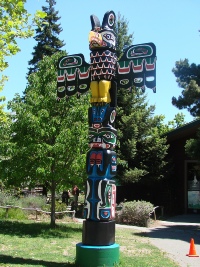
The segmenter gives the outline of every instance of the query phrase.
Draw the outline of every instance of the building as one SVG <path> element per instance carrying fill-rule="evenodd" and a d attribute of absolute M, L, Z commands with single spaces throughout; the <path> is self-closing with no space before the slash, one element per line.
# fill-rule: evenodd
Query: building
<path fill-rule="evenodd" d="M 185 154 L 185 145 L 187 140 L 196 137 L 197 131 L 200 126 L 200 118 L 194 121 L 171 131 L 166 134 L 168 145 L 169 143 L 168 157 L 169 161 L 168 172 L 167 170 L 168 175 L 163 180 L 150 185 L 132 184 L 117 187 L 117 202 L 118 204 L 125 199 L 128 201 L 137 200 L 143 200 L 148 201 L 154 204 L 154 206 L 164 206 L 164 213 L 170 215 L 190 213 L 200 213 L 200 163 L 196 160 L 192 160 Z"/>
<path fill-rule="evenodd" d="M 174 182 L 173 188 L 174 192 L 174 199 L 171 200 L 172 202 L 174 213 L 179 214 L 194 212 L 200 212 L 200 165 L 197 160 L 192 160 L 186 155 L 185 151 L 185 147 L 186 141 L 192 138 L 195 138 L 197 133 L 198 128 L 200 128 L 200 119 L 199 119 L 178 128 L 167 133 L 167 141 L 170 146 L 169 149 L 169 156 L 172 160 L 173 166 L 173 175 L 172 179 Z"/>

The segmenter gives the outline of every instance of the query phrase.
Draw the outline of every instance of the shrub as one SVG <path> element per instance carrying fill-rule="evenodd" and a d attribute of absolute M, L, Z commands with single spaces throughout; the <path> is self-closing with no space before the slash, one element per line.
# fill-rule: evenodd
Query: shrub
<path fill-rule="evenodd" d="M 58 212 L 66 211 L 67 207 L 65 203 L 62 203 L 58 201 L 56 201 L 55 204 L 55 211 Z M 49 205 L 45 205 L 41 208 L 45 211 L 46 211 L 50 212 L 51 210 L 51 204 L 47 204 Z"/>
<path fill-rule="evenodd" d="M 65 203 L 61 203 L 60 201 L 56 201 L 55 204 L 55 212 L 61 212 L 66 211 L 67 207 Z M 51 203 L 50 205 L 48 204 L 49 205 L 44 205 L 42 208 L 42 210 L 49 212 L 51 211 Z M 65 214 L 64 213 L 62 214 L 56 215 L 56 218 L 63 218 Z"/>
<path fill-rule="evenodd" d="M 11 208 L 10 210 L 9 208 L 8 215 L 8 219 L 23 220 L 28 219 L 28 217 L 26 213 L 22 210 L 18 208 Z"/>
<path fill-rule="evenodd" d="M 0 219 L 11 219 L 20 220 L 24 220 L 28 218 L 26 214 L 27 213 L 24 213 L 21 209 L 15 208 L 11 208 L 7 211 L 9 212 L 7 214 L 5 209 L 0 209 Z"/>
<path fill-rule="evenodd" d="M 13 205 L 15 205 L 16 201 L 17 203 L 17 198 L 12 195 L 8 193 L 2 192 L 0 192 L 0 206 Z"/>
<path fill-rule="evenodd" d="M 18 201 L 18 206 L 25 208 L 29 208 L 42 209 L 42 208 L 46 203 L 46 198 L 41 196 L 25 196 L 27 197 L 20 198 Z"/>
<path fill-rule="evenodd" d="M 120 205 L 122 208 L 120 211 L 116 212 L 116 221 L 120 223 L 122 223 L 140 226 L 145 226 L 145 221 L 148 217 L 149 219 L 149 214 L 153 209 L 154 205 L 149 202 L 143 201 L 132 201 L 130 202 L 120 203 Z"/>

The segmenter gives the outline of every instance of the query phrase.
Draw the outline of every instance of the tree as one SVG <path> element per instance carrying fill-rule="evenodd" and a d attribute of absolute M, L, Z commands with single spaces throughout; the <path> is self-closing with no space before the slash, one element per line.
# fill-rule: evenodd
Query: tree
<path fill-rule="evenodd" d="M 55 227 L 55 194 L 60 184 L 71 185 L 75 183 L 81 186 L 86 178 L 85 165 L 86 151 L 88 146 L 87 141 L 87 113 L 89 102 L 89 96 L 85 95 L 79 99 L 72 97 L 66 102 L 56 103 L 56 71 L 58 58 L 64 55 L 63 53 L 57 53 L 50 57 L 46 57 L 38 63 L 38 71 L 28 77 L 28 85 L 26 89 L 26 93 L 23 97 L 17 96 L 9 103 L 8 107 L 12 112 L 12 118 L 13 122 L 10 127 L 11 138 L 7 145 L 5 157 L 0 164 L 1 170 L 4 175 L 4 180 L 19 186 L 22 184 L 32 184 L 48 182 L 52 194 L 51 217 L 51 227 Z"/>
<path fill-rule="evenodd" d="M 59 40 L 58 35 L 61 33 L 62 29 L 58 23 L 57 25 L 57 23 L 60 18 L 59 16 L 58 18 L 58 11 L 55 11 L 54 6 L 56 5 L 56 1 L 54 0 L 46 0 L 46 2 L 50 5 L 47 7 L 42 6 L 42 10 L 47 14 L 45 18 L 41 19 L 41 23 L 43 27 L 38 27 L 36 30 L 36 35 L 34 38 L 37 42 L 36 46 L 34 46 L 34 52 L 32 53 L 33 57 L 29 62 L 30 67 L 29 70 L 28 75 L 38 70 L 38 62 L 45 56 L 50 56 L 59 51 L 61 51 L 61 48 L 65 45 L 63 41 Z"/>
<path fill-rule="evenodd" d="M 123 53 L 124 48 L 132 44 L 133 40 L 133 34 L 128 34 L 128 22 L 119 12 L 118 14 L 116 24 L 114 30 L 116 34 L 116 43 L 117 43 L 116 47 L 116 51 L 118 59 L 120 59 Z"/>
<path fill-rule="evenodd" d="M 118 105 L 116 127 L 118 130 L 118 145 L 117 152 L 119 160 L 117 179 L 122 183 L 128 183 L 141 182 L 146 183 L 150 180 L 150 183 L 163 177 L 164 173 L 164 168 L 167 162 L 165 160 L 167 153 L 168 145 L 167 147 L 165 137 L 162 137 L 158 127 L 161 123 L 163 117 L 153 115 L 155 108 L 154 106 L 148 106 L 145 94 L 138 90 L 134 89 L 131 94 L 120 89 L 118 93 Z"/>
<path fill-rule="evenodd" d="M 161 178 L 164 173 L 163 169 L 166 164 L 165 157 L 167 152 L 166 139 L 160 135 L 164 133 L 159 130 L 163 120 L 163 116 L 157 116 L 153 117 L 155 107 L 153 106 L 148 107 L 145 94 L 133 87 L 131 94 L 123 89 L 118 88 L 117 103 L 117 111 L 116 128 L 118 131 L 118 145 L 116 150 L 118 157 L 118 171 L 117 180 L 121 183 L 126 183 L 142 181 L 146 181 L 150 178 L 151 181 Z M 117 41 L 117 55 L 119 59 L 122 56 L 124 47 L 127 45 L 131 45 L 133 41 L 133 34 L 128 34 L 128 22 L 119 13 L 116 25 Z"/>
<path fill-rule="evenodd" d="M 190 139 L 186 141 L 185 150 L 186 154 L 192 159 L 199 160 L 200 162 L 200 148 L 199 150 L 200 146 L 200 130 L 198 130 L 197 133 L 197 138 L 195 139 Z"/>
<path fill-rule="evenodd" d="M 14 55 L 20 51 L 20 49 L 17 43 L 17 38 L 22 38 L 26 39 L 34 35 L 34 31 L 33 27 L 36 23 L 39 27 L 39 18 L 44 17 L 46 13 L 39 11 L 37 11 L 33 19 L 30 22 L 31 15 L 27 11 L 24 6 L 27 0 L 1 0 L 0 5 L 0 72 L 4 71 L 8 67 L 8 63 L 6 60 L 7 57 Z M 6 121 L 7 117 L 4 111 L 4 105 L 0 105 L 0 123 L 4 123 Z M 4 82 L 8 79 L 3 74 L 0 80 L 0 91 L 2 91 L 4 86 Z M 0 97 L 0 102 L 4 102 L 6 97 Z"/>
<path fill-rule="evenodd" d="M 175 64 L 175 68 L 172 70 L 177 79 L 176 80 L 180 88 L 183 88 L 181 95 L 178 98 L 174 97 L 172 99 L 172 104 L 178 108 L 181 109 L 185 108 L 189 111 L 192 116 L 196 117 L 200 116 L 200 65 L 192 64 L 190 66 L 188 59 L 184 59 L 186 60 L 181 60 L 176 62 Z"/>
<path fill-rule="evenodd" d="M 197 161 L 194 165 L 194 170 L 195 174 L 199 176 L 200 174 L 200 142 L 200 129 L 197 130 L 196 138 L 192 138 L 186 141 L 185 148 L 185 153 L 192 159 Z"/>

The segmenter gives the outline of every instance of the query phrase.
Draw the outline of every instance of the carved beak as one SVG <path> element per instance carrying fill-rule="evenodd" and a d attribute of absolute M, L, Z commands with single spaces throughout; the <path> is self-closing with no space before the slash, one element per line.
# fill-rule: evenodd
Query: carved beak
<path fill-rule="evenodd" d="M 102 37 L 100 33 L 92 31 L 90 31 L 89 36 L 89 42 L 90 48 L 95 48 L 102 47 L 102 43 L 103 43 Z"/>

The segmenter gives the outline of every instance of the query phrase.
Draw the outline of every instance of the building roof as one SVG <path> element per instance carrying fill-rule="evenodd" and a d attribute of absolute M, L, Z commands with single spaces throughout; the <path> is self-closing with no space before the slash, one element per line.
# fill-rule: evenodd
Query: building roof
<path fill-rule="evenodd" d="M 166 134 L 168 143 L 169 142 L 174 141 L 181 138 L 185 138 L 189 137 L 193 135 L 197 132 L 197 130 L 200 126 L 200 119 L 197 119 L 193 121 L 175 129 L 170 131 Z"/>

